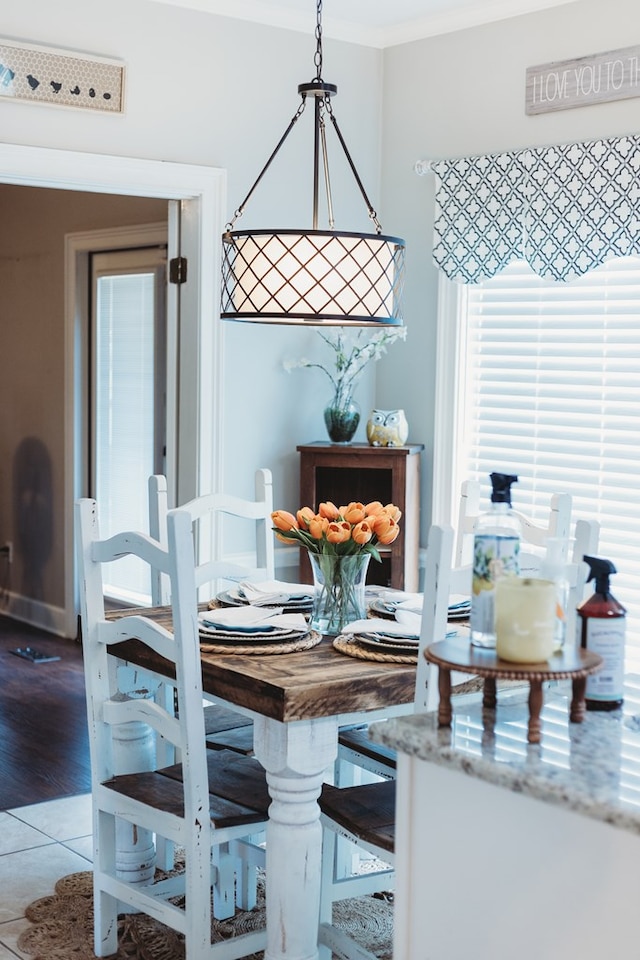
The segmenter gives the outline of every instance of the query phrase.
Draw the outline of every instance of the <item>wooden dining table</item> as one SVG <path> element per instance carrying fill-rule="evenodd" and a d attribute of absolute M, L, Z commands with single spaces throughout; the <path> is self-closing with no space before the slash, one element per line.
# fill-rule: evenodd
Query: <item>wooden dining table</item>
<path fill-rule="evenodd" d="M 266 960 L 312 960 L 318 956 L 318 932 L 321 874 L 322 836 L 317 799 L 337 756 L 339 726 L 351 723 L 369 721 L 408 712 L 414 700 L 415 664 L 374 662 L 343 655 L 333 647 L 331 638 L 325 637 L 317 646 L 303 651 L 274 655 L 229 654 L 211 653 L 203 646 L 201 655 L 204 696 L 231 706 L 252 717 L 254 724 L 254 753 L 265 769 L 271 799 L 266 835 L 266 915 L 267 937 Z M 136 640 L 128 640 L 112 648 L 112 653 L 129 667 L 123 673 L 133 685 L 139 683 L 138 668 L 166 679 L 172 677 L 167 662 Z M 146 608 L 135 611 L 170 625 L 170 608 Z"/>

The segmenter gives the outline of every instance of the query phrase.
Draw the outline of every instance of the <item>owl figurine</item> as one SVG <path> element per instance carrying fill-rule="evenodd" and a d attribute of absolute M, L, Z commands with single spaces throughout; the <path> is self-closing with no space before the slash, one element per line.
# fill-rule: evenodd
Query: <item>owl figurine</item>
<path fill-rule="evenodd" d="M 408 423 L 403 409 L 391 410 L 382 410 L 374 409 L 371 414 L 366 427 L 367 438 L 370 446 L 386 446 L 391 447 L 404 445 L 407 439 L 409 430 Z"/>

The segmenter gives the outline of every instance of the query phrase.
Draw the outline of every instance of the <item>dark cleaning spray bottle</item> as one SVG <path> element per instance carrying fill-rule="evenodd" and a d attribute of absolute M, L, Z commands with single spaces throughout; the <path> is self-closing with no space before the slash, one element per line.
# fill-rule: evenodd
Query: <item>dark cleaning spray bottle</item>
<path fill-rule="evenodd" d="M 583 560 L 591 566 L 588 581 L 595 579 L 595 593 L 578 608 L 577 631 L 577 643 L 582 647 L 600 655 L 604 662 L 602 669 L 597 673 L 587 678 L 585 703 L 588 710 L 614 710 L 623 704 L 625 637 L 625 620 L 626 610 L 610 593 L 609 575 L 617 572 L 615 566 L 607 559 L 584 556 Z"/>

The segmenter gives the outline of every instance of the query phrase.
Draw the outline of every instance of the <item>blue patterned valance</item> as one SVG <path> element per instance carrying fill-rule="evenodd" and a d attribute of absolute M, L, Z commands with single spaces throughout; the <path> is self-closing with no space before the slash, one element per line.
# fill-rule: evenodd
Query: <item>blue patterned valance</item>
<path fill-rule="evenodd" d="M 640 253 L 640 136 L 630 136 L 431 163 L 436 179 L 433 262 L 451 279 L 472 284 L 494 275 L 515 259 L 524 259 L 537 275 L 567 282 L 614 257 Z"/>

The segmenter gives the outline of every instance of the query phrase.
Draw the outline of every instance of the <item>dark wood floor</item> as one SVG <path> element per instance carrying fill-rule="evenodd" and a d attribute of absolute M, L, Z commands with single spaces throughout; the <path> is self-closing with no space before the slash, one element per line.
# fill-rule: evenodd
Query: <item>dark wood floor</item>
<path fill-rule="evenodd" d="M 90 792 L 90 771 L 81 645 L 23 625 L 0 614 L 0 810 Z M 12 650 L 26 647 L 60 656 L 60 660 L 47 663 L 33 663 L 12 654 Z"/>

